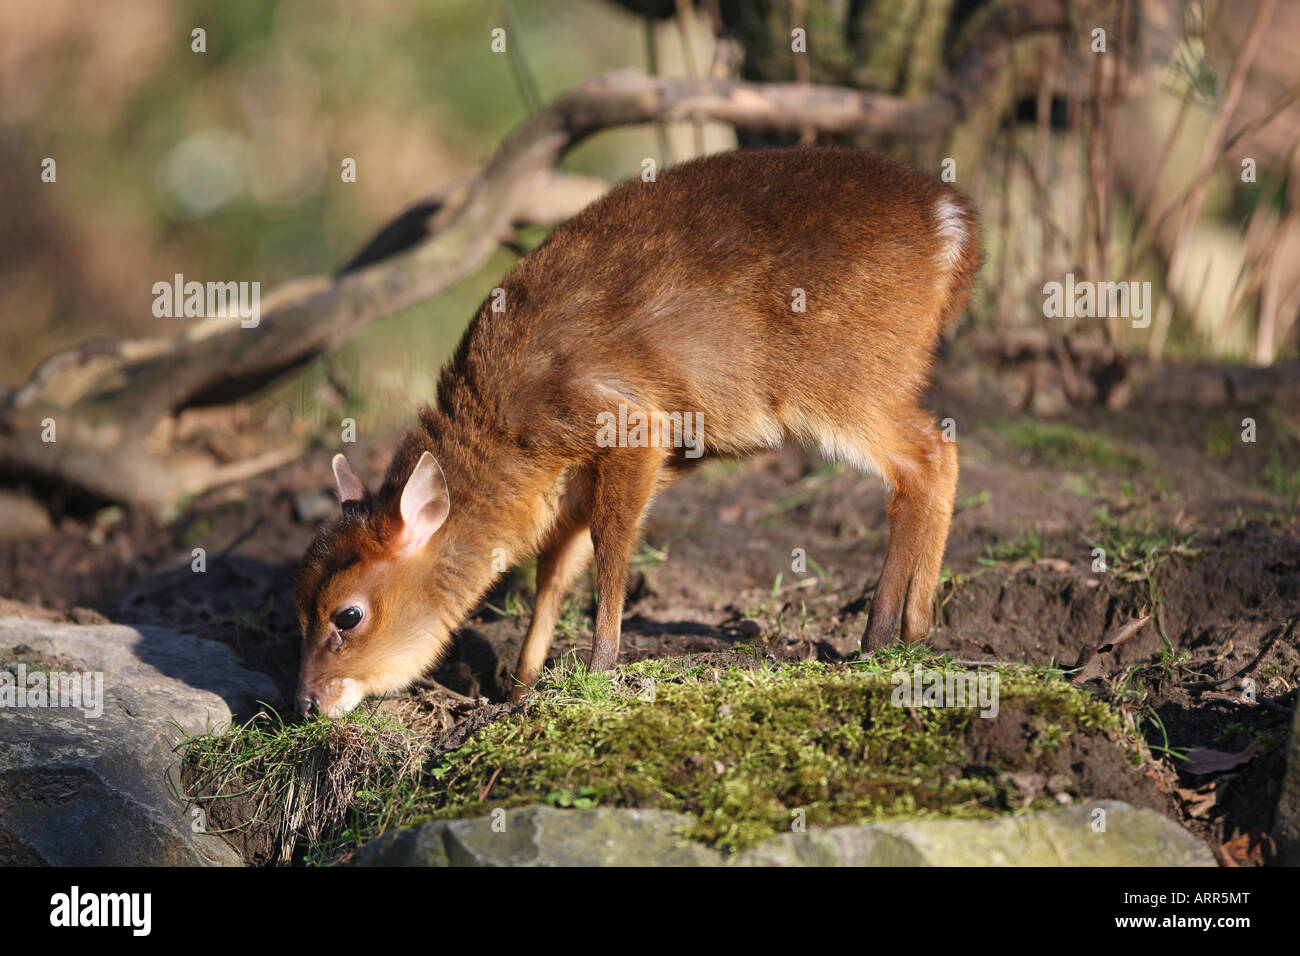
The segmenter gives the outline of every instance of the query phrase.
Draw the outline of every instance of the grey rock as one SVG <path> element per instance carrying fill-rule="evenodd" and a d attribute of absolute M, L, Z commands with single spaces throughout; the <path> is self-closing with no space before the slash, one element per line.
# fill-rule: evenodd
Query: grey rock
<path fill-rule="evenodd" d="M 388 834 L 362 847 L 353 862 L 363 866 L 628 866 L 635 865 L 686 866 L 717 865 L 722 859 L 717 852 L 680 836 L 678 829 L 692 822 L 688 816 L 664 811 L 640 809 L 563 810 L 540 805 L 505 812 L 495 830 L 493 817 L 441 820 Z"/>
<path fill-rule="evenodd" d="M 796 833 L 781 834 L 735 856 L 731 864 L 744 867 L 761 866 L 791 867 L 814 866 L 917 866 L 930 864 L 923 853 L 911 844 L 906 835 L 884 831 L 877 825 L 845 825 Z"/>
<path fill-rule="evenodd" d="M 102 710 L 97 716 L 87 700 L 79 707 L 0 707 L 0 864 L 101 865 L 239 865 L 240 857 L 217 836 L 193 832 L 192 819 L 179 796 L 177 744 L 186 736 L 222 729 L 230 724 L 233 710 L 251 714 L 258 699 L 276 703 L 279 696 L 268 677 L 244 669 L 226 645 L 158 627 L 91 626 L 0 616 L 0 657 L 27 668 L 27 674 L 76 671 L 101 674 Z"/>
<path fill-rule="evenodd" d="M 837 827 L 800 834 L 783 834 L 737 856 L 738 865 L 1002 866 L 1217 866 L 1210 847 L 1169 819 L 1152 810 L 1135 808 L 1120 801 L 1094 801 L 1067 807 L 984 820 L 923 819 Z"/>
<path fill-rule="evenodd" d="M 1215 866 L 1213 855 L 1205 844 L 1160 814 L 1112 800 L 989 820 L 918 820 L 835 827 L 780 835 L 729 858 L 718 851 L 683 839 L 680 831 L 692 821 L 684 815 L 660 811 L 611 809 L 567 810 L 536 806 L 503 813 L 504 826 L 493 827 L 492 817 L 432 822 L 386 835 L 361 848 L 353 863 L 365 866 L 562 866 L 566 865 L 773 866 L 905 866 L 944 865 L 1005 866 Z M 1097 820 L 1104 820 L 1104 828 L 1093 828 Z"/>

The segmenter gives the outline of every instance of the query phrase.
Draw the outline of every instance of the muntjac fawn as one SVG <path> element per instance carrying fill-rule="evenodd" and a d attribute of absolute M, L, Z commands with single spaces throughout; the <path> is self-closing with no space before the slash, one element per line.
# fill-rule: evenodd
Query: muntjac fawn
<path fill-rule="evenodd" d="M 958 453 L 919 404 L 938 339 L 970 296 L 980 257 L 975 215 L 957 191 L 886 157 L 841 147 L 726 152 L 663 171 L 656 181 L 624 183 L 580 213 L 519 262 L 475 316 L 439 381 L 437 402 L 401 440 L 379 490 L 368 492 L 341 454 L 333 459 L 342 513 L 308 548 L 296 585 L 303 640 L 298 706 L 306 713 L 341 714 L 371 695 L 402 689 L 438 659 L 465 618 L 504 570 L 537 554 L 536 602 L 515 672 L 514 697 L 536 679 L 546 659 L 563 597 L 595 554 L 598 595 L 591 668 L 607 669 L 616 663 L 630 551 L 651 498 L 705 457 L 740 455 L 794 441 L 882 478 L 889 485 L 889 539 L 863 642 L 871 650 L 895 638 L 914 641 L 928 635 L 957 483 Z"/>

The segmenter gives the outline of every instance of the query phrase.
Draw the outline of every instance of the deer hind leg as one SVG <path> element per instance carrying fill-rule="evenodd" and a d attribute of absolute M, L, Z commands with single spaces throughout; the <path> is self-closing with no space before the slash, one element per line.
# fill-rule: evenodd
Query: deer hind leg
<path fill-rule="evenodd" d="M 924 433 L 932 443 L 932 452 L 938 463 L 938 475 L 932 486 L 928 508 L 929 514 L 918 561 L 908 591 L 902 626 L 902 639 L 909 643 L 923 639 L 929 635 L 948 534 L 953 514 L 958 478 L 958 457 L 956 443 L 944 440 L 932 427 Z"/>
<path fill-rule="evenodd" d="M 536 577 L 536 598 L 531 621 L 520 652 L 509 697 L 511 701 L 519 700 L 528 687 L 535 683 L 547 658 L 564 598 L 574 582 L 590 562 L 593 550 L 589 526 L 584 522 L 567 527 L 554 539 L 555 543 L 538 557 Z"/>
<path fill-rule="evenodd" d="M 872 422 L 870 438 L 837 436 L 836 457 L 849 457 L 864 470 L 878 470 L 891 489 L 887 508 L 889 535 L 884 564 L 872 601 L 863 643 L 865 649 L 875 650 L 893 641 L 902 618 L 904 640 L 915 641 L 928 635 L 956 485 L 957 468 L 955 448 L 942 441 L 928 415 L 918 409 L 902 415 L 882 416 Z"/>

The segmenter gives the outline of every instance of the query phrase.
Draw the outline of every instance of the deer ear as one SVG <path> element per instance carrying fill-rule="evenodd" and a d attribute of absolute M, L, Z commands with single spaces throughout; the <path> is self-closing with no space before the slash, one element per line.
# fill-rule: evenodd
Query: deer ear
<path fill-rule="evenodd" d="M 340 453 L 335 455 L 332 461 L 332 468 L 337 483 L 341 509 L 349 502 L 357 502 L 363 500 L 367 494 L 363 484 L 352 471 L 344 455 Z"/>
<path fill-rule="evenodd" d="M 449 495 L 444 474 L 432 454 L 423 452 L 401 494 L 400 505 L 400 515 L 402 526 L 400 542 L 404 551 L 411 552 L 420 550 L 444 523 L 450 508 Z"/>

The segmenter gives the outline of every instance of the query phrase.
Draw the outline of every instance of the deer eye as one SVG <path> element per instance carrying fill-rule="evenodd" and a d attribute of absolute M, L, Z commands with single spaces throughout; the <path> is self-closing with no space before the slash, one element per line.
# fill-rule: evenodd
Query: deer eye
<path fill-rule="evenodd" d="M 336 626 L 340 631 L 346 632 L 356 627 L 362 619 L 363 613 L 359 607 L 352 606 L 336 614 L 333 619 Z"/>

